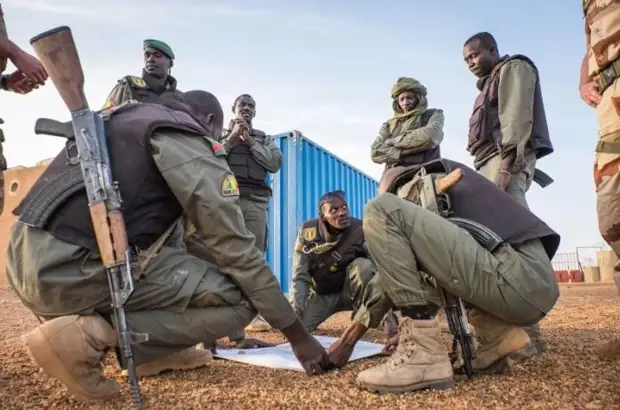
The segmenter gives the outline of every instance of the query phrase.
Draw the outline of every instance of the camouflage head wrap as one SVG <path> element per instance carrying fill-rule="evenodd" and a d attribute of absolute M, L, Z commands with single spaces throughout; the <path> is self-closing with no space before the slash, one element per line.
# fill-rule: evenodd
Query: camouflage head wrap
<path fill-rule="evenodd" d="M 407 77 L 400 77 L 392 87 L 391 92 L 392 99 L 393 117 L 389 120 L 390 132 L 392 132 L 400 120 L 404 120 L 406 124 L 403 124 L 402 130 L 418 128 L 420 126 L 422 114 L 428 109 L 428 104 L 426 96 L 427 92 L 426 87 L 417 80 Z M 418 102 L 416 106 L 413 110 L 406 112 L 402 111 L 398 103 L 398 96 L 405 91 L 409 91 L 417 94 Z"/>

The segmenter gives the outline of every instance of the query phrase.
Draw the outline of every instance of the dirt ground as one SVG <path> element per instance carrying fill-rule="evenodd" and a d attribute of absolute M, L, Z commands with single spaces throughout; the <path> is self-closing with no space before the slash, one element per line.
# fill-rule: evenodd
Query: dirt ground
<path fill-rule="evenodd" d="M 620 409 L 620 361 L 601 361 L 594 355 L 593 346 L 620 333 L 620 301 L 611 285 L 562 285 L 562 296 L 555 309 L 541 324 L 550 345 L 550 352 L 526 363 L 506 375 L 459 381 L 456 387 L 449 391 L 400 395 L 376 395 L 359 390 L 354 383 L 357 373 L 378 363 L 382 358 L 361 360 L 340 371 L 309 379 L 302 373 L 269 369 L 217 360 L 198 370 L 166 373 L 154 378 L 140 380 L 146 409 L 360 409 L 555 409 Z M 123 396 L 113 403 L 89 405 L 74 401 L 58 382 L 47 378 L 34 367 L 21 344 L 20 335 L 37 325 L 37 321 L 19 302 L 9 290 L 2 288 L 0 294 L 0 409 L 130 409 L 130 402 L 126 383 L 113 359 L 108 357 L 105 372 L 123 385 Z M 333 318 L 320 329 L 319 334 L 337 336 L 347 324 L 348 314 L 344 313 Z M 274 331 L 263 338 L 272 341 L 283 341 L 282 337 Z M 381 334 L 373 332 L 368 335 L 367 340 L 380 341 Z"/>

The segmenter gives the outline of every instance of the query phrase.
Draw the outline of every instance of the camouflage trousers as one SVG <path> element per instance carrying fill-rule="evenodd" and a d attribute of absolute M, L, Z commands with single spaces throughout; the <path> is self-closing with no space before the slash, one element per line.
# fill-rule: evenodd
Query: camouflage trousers
<path fill-rule="evenodd" d="M 620 81 L 616 80 L 610 87 L 605 90 L 597 107 L 597 111 L 599 127 L 599 143 L 596 151 L 594 165 L 594 180 L 597 197 L 597 209 L 599 230 L 604 240 L 610 246 L 617 256 L 620 256 L 620 150 L 617 145 L 620 141 Z M 617 265 L 615 277 L 616 285 L 620 292 L 620 266 Z"/>

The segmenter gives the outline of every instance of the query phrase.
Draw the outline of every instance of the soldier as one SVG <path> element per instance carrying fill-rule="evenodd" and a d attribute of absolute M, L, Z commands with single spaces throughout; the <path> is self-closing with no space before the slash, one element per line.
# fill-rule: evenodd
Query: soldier
<path fill-rule="evenodd" d="M 231 120 L 229 129 L 224 131 L 222 141 L 228 156 L 228 163 L 239 184 L 240 196 L 240 203 L 246 226 L 255 236 L 257 249 L 264 253 L 267 247 L 267 216 L 268 206 L 272 191 L 267 181 L 268 173 L 277 173 L 282 165 L 282 154 L 271 138 L 262 131 L 253 128 L 252 122 L 256 114 L 256 103 L 252 96 L 244 94 L 236 98 L 233 104 L 232 109 L 235 119 Z M 249 331 L 266 331 L 271 328 L 259 315 L 248 328 Z M 238 343 L 244 339 L 244 334 L 230 335 L 231 341 Z"/>
<path fill-rule="evenodd" d="M 170 74 L 174 62 L 175 56 L 171 48 L 165 42 L 153 39 L 147 39 L 143 41 L 144 59 L 145 66 L 142 71 L 142 77 L 128 75 L 120 79 L 117 84 L 108 95 L 104 108 L 109 108 L 123 104 L 128 101 L 139 102 L 148 102 L 153 103 L 157 101 L 160 96 L 167 94 L 181 95 L 181 92 L 177 88 L 177 80 Z"/>
<path fill-rule="evenodd" d="M 454 216 L 473 221 L 478 228 L 472 234 L 448 220 L 416 204 L 414 195 L 411 202 L 398 190 L 420 167 L 408 167 L 398 180 L 387 183 L 390 193 L 384 193 L 368 202 L 364 211 L 363 227 L 369 255 L 376 268 L 375 280 L 380 281 L 387 296 L 405 318 L 400 325 L 400 334 L 396 352 L 385 363 L 358 374 L 357 383 L 368 390 L 383 392 L 408 392 L 427 388 L 438 389 L 454 386 L 453 369 L 441 337 L 441 331 L 436 315 L 440 301 L 436 285 L 464 300 L 470 306 L 469 319 L 481 341 L 472 366 L 480 373 L 501 373 L 512 363 L 525 360 L 536 352 L 527 333 L 522 327 L 538 322 L 553 308 L 559 296 L 559 288 L 550 262 L 560 243 L 560 236 L 525 207 L 521 206 L 502 190 L 474 170 L 454 161 L 441 159 L 424 164 L 425 172 L 440 177 L 459 167 L 463 172 L 463 178 L 447 191 Z M 328 350 L 331 364 L 339 368 L 346 363 L 355 344 L 368 328 L 362 323 L 354 322 Z M 491 239 L 478 243 L 473 235 Z M 371 301 L 364 297 L 361 304 L 362 309 Z"/>
<path fill-rule="evenodd" d="M 375 287 L 369 286 L 374 275 L 374 268 L 366 255 L 362 225 L 362 220 L 350 217 L 344 191 L 333 191 L 321 196 L 319 203 L 319 218 L 307 221 L 301 226 L 293 255 L 293 271 L 291 297 L 294 308 L 309 332 L 314 332 L 317 327 L 336 312 L 347 310 L 353 310 L 356 318 L 368 327 L 376 327 L 385 313 L 384 306 L 388 301 L 383 298 L 383 292 Z M 357 309 L 364 294 L 377 296 L 367 310 Z"/>
<path fill-rule="evenodd" d="M 443 139 L 444 115 L 442 109 L 428 109 L 427 90 L 420 82 L 412 78 L 400 77 L 391 89 L 393 117 L 381 125 L 379 135 L 373 143 L 371 149 L 371 157 L 374 163 L 385 164 L 385 170 L 395 166 L 406 165 L 417 165 L 440 157 L 440 150 L 439 146 Z"/>
<path fill-rule="evenodd" d="M 149 340 L 133 347 L 139 377 L 154 375 L 166 370 L 195 368 L 207 364 L 212 358 L 211 352 L 193 347 L 202 341 L 214 341 L 247 325 L 258 311 L 290 341 L 297 357 L 309 374 L 321 374 L 327 365 L 325 350 L 304 328 L 255 244 L 254 236 L 246 229 L 239 204 L 239 189 L 220 144 L 206 136 L 223 125 L 206 123 L 189 109 L 147 103 L 124 105 L 104 112 L 110 157 L 114 158 L 112 171 L 120 185 L 129 242 L 137 256 L 135 263 L 140 275 L 134 293 L 125 306 L 129 328 L 135 332 L 148 334 Z M 119 395 L 120 385 L 103 375 L 101 362 L 107 349 L 114 348 L 116 341 L 115 329 L 111 326 L 109 288 L 97 248 L 84 190 L 64 189 L 70 179 L 63 176 L 75 171 L 63 152 L 55 158 L 18 207 L 19 220 L 11 229 L 7 254 L 7 276 L 10 284 L 25 305 L 47 321 L 22 337 L 34 362 L 50 376 L 62 382 L 72 394 L 86 400 L 99 400 Z M 179 222 L 185 213 L 195 226 L 203 248 L 209 252 L 211 263 L 190 255 L 183 244 L 183 227 Z"/>
<path fill-rule="evenodd" d="M 530 59 L 522 55 L 500 56 L 496 41 L 490 33 L 480 32 L 469 38 L 464 45 L 464 59 L 470 70 L 478 78 L 477 87 L 480 91 L 476 100 L 470 121 L 469 138 L 467 149 L 474 158 L 474 166 L 479 172 L 513 197 L 519 204 L 528 207 L 525 196 L 533 181 L 538 181 L 544 188 L 543 178 L 550 179 L 541 171 L 536 169 L 536 160 L 551 154 L 553 150 L 547 125 L 541 90 L 538 70 Z M 548 346 L 541 332 L 539 323 L 526 328 L 539 353 L 547 352 Z"/>
<path fill-rule="evenodd" d="M 617 102 L 620 98 L 620 49 L 617 44 L 620 37 L 620 4 L 616 2 L 604 2 L 592 0 L 584 0 L 583 7 L 585 18 L 586 54 L 582 62 L 580 80 L 580 96 L 588 104 L 596 109 L 598 117 L 598 141 L 595 152 L 594 179 L 597 197 L 597 210 L 599 229 L 603 238 L 616 254 L 620 257 L 620 232 L 618 228 L 620 221 L 620 106 Z M 614 357 L 620 355 L 620 338 L 599 347 L 599 353 L 606 357 Z M 620 293 L 620 263 L 615 268 L 616 285 Z"/>
<path fill-rule="evenodd" d="M 8 59 L 16 66 L 17 70 L 9 75 L 0 75 L 0 89 L 20 94 L 26 94 L 39 87 L 44 85 L 48 75 L 40 61 L 24 51 L 9 39 L 4 18 L 4 13 L 0 4 L 0 74 L 2 74 L 6 68 Z M 4 156 L 2 144 L 5 140 L 3 131 L 0 129 L 0 213 L 3 209 L 4 189 L 4 182 L 3 173 L 7 168 L 7 162 Z M 0 119 L 0 125 L 4 124 L 4 120 Z"/>

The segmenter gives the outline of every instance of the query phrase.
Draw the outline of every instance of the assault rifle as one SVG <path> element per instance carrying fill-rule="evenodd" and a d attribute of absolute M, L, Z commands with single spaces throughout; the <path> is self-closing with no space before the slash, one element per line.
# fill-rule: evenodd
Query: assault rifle
<path fill-rule="evenodd" d="M 453 366 L 459 359 L 459 346 L 466 376 L 470 379 L 474 378 L 475 373 L 472 362 L 475 358 L 475 349 L 474 338 L 469 325 L 463 301 L 445 290 L 441 286 L 437 286 L 440 292 L 441 299 L 446 315 L 449 328 L 453 336 L 452 350 L 449 355 Z M 455 218 L 449 218 L 450 202 L 445 192 L 462 178 L 462 169 L 456 169 L 445 176 L 437 178 L 431 174 L 426 174 L 424 169 L 413 178 L 420 177 L 422 183 L 418 198 L 421 206 L 450 220 Z"/>
<path fill-rule="evenodd" d="M 133 354 L 132 344 L 140 343 L 149 339 L 147 334 L 136 335 L 129 332 L 124 311 L 124 305 L 134 290 L 135 284 L 131 266 L 131 254 L 128 243 L 124 219 L 121 210 L 121 199 L 117 184 L 112 178 L 103 120 L 99 114 L 90 109 L 84 92 L 84 75 L 70 27 L 61 26 L 32 37 L 30 42 L 36 54 L 44 66 L 49 76 L 71 114 L 73 132 L 62 126 L 57 126 L 57 131 L 50 134 L 72 138 L 77 150 L 88 199 L 90 213 L 98 247 L 107 275 L 110 288 L 114 323 L 121 360 L 128 370 L 132 402 L 134 409 L 142 409 L 142 403 Z M 38 122 L 38 133 L 42 133 L 41 122 Z"/>

